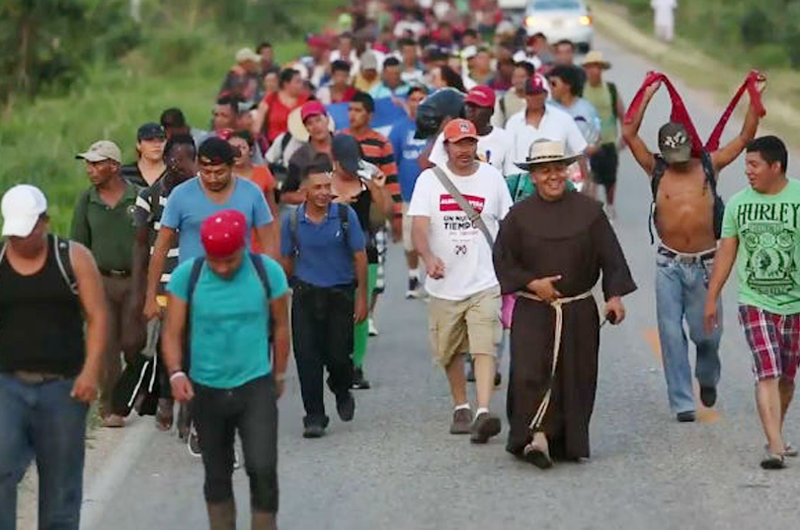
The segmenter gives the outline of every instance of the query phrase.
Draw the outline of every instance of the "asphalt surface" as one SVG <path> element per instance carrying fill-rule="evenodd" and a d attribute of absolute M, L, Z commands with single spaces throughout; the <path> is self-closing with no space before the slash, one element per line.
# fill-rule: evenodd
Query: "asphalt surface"
<path fill-rule="evenodd" d="M 371 341 L 365 369 L 374 389 L 357 392 L 356 420 L 346 425 L 333 418 L 326 437 L 319 440 L 303 440 L 299 386 L 293 366 L 280 404 L 279 473 L 281 490 L 280 527 L 288 529 L 501 529 L 524 528 L 671 529 L 796 528 L 796 504 L 800 490 L 800 461 L 783 472 L 763 472 L 758 465 L 764 442 L 755 409 L 749 355 L 736 320 L 734 286 L 725 292 L 725 331 L 722 346 L 723 371 L 716 410 L 700 410 L 697 424 L 677 424 L 669 410 L 659 355 L 654 302 L 654 248 L 650 246 L 647 223 L 650 195 L 647 181 L 627 152 L 622 155 L 616 228 L 640 290 L 625 299 L 629 319 L 620 327 L 603 327 L 597 401 L 591 428 L 592 458 L 579 464 L 561 464 L 546 473 L 513 459 L 504 450 L 506 430 L 486 446 L 472 446 L 467 438 L 448 435 L 451 405 L 445 378 L 432 364 L 426 344 L 426 302 L 404 300 L 405 274 L 400 247 L 391 248 L 388 272 L 388 293 L 379 304 L 378 323 L 381 335 Z M 104 458 L 95 477 L 88 477 L 83 528 L 89 530 L 192 529 L 207 528 L 202 492 L 202 464 L 190 456 L 175 434 L 157 433 L 150 418 L 132 420 L 120 445 Z M 609 73 L 628 103 L 650 65 L 603 39 L 597 43 L 615 64 Z M 707 135 L 721 113 L 721 106 L 678 85 L 702 135 Z M 643 136 L 654 149 L 657 127 L 667 119 L 667 96 L 659 94 L 646 118 Z M 723 173 L 720 190 L 725 198 L 746 184 L 741 159 Z M 235 473 L 240 528 L 249 525 L 247 476 L 240 470 Z M 800 442 L 796 412 L 790 412 L 786 438 Z M 493 409 L 504 416 L 506 381 L 493 400 Z M 726 138 L 738 131 L 741 121 L 732 121 Z M 328 395 L 330 415 L 335 418 L 333 398 Z M 507 355 L 502 370 L 507 373 Z"/>

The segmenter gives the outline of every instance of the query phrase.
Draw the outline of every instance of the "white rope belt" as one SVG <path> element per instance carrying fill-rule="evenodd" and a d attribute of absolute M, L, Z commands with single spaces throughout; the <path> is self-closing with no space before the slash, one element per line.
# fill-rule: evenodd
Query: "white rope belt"
<path fill-rule="evenodd" d="M 561 345 L 563 330 L 563 306 L 570 303 L 590 298 L 592 295 L 591 290 L 576 296 L 570 297 L 559 298 L 551 302 L 546 302 L 536 295 L 526 291 L 518 291 L 517 296 L 544 303 L 548 303 L 555 311 L 556 318 L 555 323 L 552 367 L 550 384 L 540 405 L 530 425 L 530 429 L 535 432 L 539 429 L 543 421 L 549 406 L 552 390 L 553 382 L 557 367 Z"/>

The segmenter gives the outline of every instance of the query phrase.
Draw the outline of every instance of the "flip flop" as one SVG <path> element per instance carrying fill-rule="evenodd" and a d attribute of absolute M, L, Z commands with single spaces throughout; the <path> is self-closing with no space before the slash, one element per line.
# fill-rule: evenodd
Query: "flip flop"
<path fill-rule="evenodd" d="M 777 470 L 782 469 L 786 467 L 783 454 L 778 454 L 770 453 L 768 452 L 761 461 L 760 464 L 761 467 L 766 470 Z"/>
<path fill-rule="evenodd" d="M 544 450 L 532 443 L 530 443 L 523 449 L 523 459 L 541 469 L 547 469 L 553 466 L 553 463 L 547 451 Z"/>

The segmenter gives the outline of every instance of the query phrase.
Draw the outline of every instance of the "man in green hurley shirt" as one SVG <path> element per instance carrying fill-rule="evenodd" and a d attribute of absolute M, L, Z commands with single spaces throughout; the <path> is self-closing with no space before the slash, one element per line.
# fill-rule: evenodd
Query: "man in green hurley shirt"
<path fill-rule="evenodd" d="M 84 245 L 92 252 L 101 273 L 109 310 L 109 326 L 100 387 L 100 413 L 105 427 L 124 427 L 124 419 L 112 409 L 112 393 L 121 372 L 121 356 L 122 332 L 135 332 L 131 328 L 137 322 L 125 322 L 123 316 L 131 295 L 132 251 L 135 233 L 133 218 L 138 187 L 121 178 L 121 155 L 119 147 L 111 141 L 101 140 L 93 144 L 86 152 L 78 154 L 76 158 L 84 160 L 91 185 L 79 198 L 73 214 L 71 239 Z"/>
<path fill-rule="evenodd" d="M 780 469 L 784 467 L 784 456 L 797 456 L 797 452 L 782 437 L 783 422 L 794 393 L 794 380 L 800 358 L 800 182 L 786 177 L 788 155 L 784 143 L 775 136 L 766 136 L 752 140 L 746 149 L 746 173 L 751 187 L 738 192 L 728 203 L 723 221 L 722 236 L 708 290 L 704 319 L 707 332 L 719 325 L 716 301 L 734 265 L 738 280 L 739 318 L 753 356 L 753 370 L 756 377 L 756 399 L 758 411 L 768 443 L 761 465 L 765 469 Z"/>

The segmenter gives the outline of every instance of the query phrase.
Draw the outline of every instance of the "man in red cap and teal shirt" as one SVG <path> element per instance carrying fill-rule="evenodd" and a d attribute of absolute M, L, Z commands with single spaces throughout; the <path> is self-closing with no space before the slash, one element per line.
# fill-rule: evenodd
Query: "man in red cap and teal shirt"
<path fill-rule="evenodd" d="M 249 253 L 246 246 L 249 231 L 246 217 L 238 210 L 224 210 L 213 214 L 201 224 L 200 234 L 205 256 L 182 262 L 175 270 L 168 285 L 169 301 L 163 336 L 163 355 L 175 399 L 180 402 L 193 401 L 193 417 L 199 436 L 205 473 L 204 490 L 211 529 L 235 529 L 236 513 L 232 484 L 235 436 L 237 432 L 242 441 L 245 468 L 250 481 L 253 530 L 275 529 L 278 500 L 277 464 L 277 399 L 282 394 L 289 349 L 287 279 L 280 265 L 268 256 Z M 185 360 L 183 339 L 187 327 L 189 331 Z M 270 356 L 270 328 L 273 334 L 274 356 Z"/>

